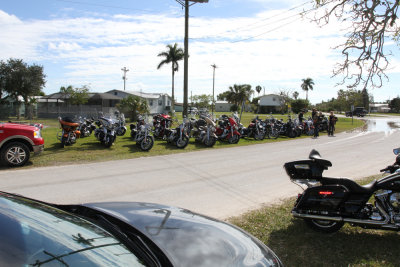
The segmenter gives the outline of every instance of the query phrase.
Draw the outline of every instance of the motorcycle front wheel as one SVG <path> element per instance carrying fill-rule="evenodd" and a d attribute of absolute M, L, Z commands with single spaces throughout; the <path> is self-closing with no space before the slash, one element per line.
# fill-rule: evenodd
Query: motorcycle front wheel
<path fill-rule="evenodd" d="M 267 135 L 268 139 L 277 139 L 279 136 L 279 131 L 275 129 L 270 129 L 270 131 L 268 131 Z"/>
<path fill-rule="evenodd" d="M 126 132 L 126 129 L 125 128 L 121 128 L 117 130 L 117 135 L 120 136 L 124 136 Z"/>
<path fill-rule="evenodd" d="M 254 139 L 257 140 L 263 140 L 265 137 L 265 133 L 260 131 L 259 133 L 255 133 L 254 135 Z"/>
<path fill-rule="evenodd" d="M 106 141 L 104 143 L 105 147 L 109 148 L 110 147 L 112 146 L 115 140 L 115 137 L 110 135 L 106 137 Z"/>
<path fill-rule="evenodd" d="M 211 136 L 210 137 L 205 139 L 204 141 L 204 145 L 208 147 L 213 147 L 215 144 L 217 139 L 215 137 Z"/>
<path fill-rule="evenodd" d="M 186 147 L 187 146 L 189 142 L 189 138 L 186 136 L 181 137 L 183 138 L 178 138 L 176 141 L 176 145 L 177 147 L 182 149 Z"/>
<path fill-rule="evenodd" d="M 229 143 L 232 144 L 237 144 L 239 141 L 240 140 L 240 136 L 235 134 L 233 134 L 228 140 Z"/>
<path fill-rule="evenodd" d="M 344 224 L 344 222 L 330 221 L 326 220 L 306 219 L 305 220 L 306 224 L 311 228 L 317 231 L 325 233 L 332 233 L 336 232 L 341 229 L 341 228 Z"/>
<path fill-rule="evenodd" d="M 145 141 L 145 138 L 144 137 L 140 143 L 140 147 L 142 151 L 148 151 L 152 148 L 154 144 L 154 140 L 153 136 L 148 136 Z"/>

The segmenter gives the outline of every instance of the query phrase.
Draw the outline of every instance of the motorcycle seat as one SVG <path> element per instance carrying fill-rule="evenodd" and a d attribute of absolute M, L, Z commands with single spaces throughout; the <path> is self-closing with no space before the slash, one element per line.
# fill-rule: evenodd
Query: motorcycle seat
<path fill-rule="evenodd" d="M 354 181 L 350 179 L 344 178 L 332 178 L 322 177 L 320 181 L 322 185 L 334 185 L 336 184 L 345 186 L 348 190 L 353 192 L 356 193 L 371 193 L 375 190 L 375 186 L 377 183 L 376 179 L 372 182 L 366 185 L 360 185 Z"/>

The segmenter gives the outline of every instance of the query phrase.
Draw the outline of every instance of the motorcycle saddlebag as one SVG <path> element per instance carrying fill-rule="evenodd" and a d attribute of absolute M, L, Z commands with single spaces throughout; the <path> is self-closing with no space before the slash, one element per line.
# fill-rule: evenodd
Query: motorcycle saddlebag
<path fill-rule="evenodd" d="M 319 180 L 322 176 L 322 175 L 324 168 L 320 165 L 318 165 L 315 161 L 311 160 L 299 160 L 301 161 L 296 161 L 288 162 L 284 164 L 284 167 L 287 173 L 291 180 Z"/>
<path fill-rule="evenodd" d="M 324 186 L 319 186 L 311 187 L 304 191 L 297 204 L 296 207 L 297 210 L 305 210 L 320 211 L 333 212 L 338 210 L 341 204 L 345 202 L 348 197 L 349 192 L 346 187 L 339 185 L 326 185 Z"/>

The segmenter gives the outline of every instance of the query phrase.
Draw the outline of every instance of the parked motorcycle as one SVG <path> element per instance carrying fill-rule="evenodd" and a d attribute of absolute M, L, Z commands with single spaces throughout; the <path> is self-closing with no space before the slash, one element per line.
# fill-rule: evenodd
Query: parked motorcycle
<path fill-rule="evenodd" d="M 257 115 L 250 123 L 248 127 L 246 129 L 245 127 L 241 128 L 239 126 L 241 136 L 245 136 L 248 137 L 253 138 L 256 140 L 262 140 L 265 138 L 266 134 L 266 128 L 264 127 L 264 123 Z"/>
<path fill-rule="evenodd" d="M 158 114 L 154 116 L 153 117 L 153 134 L 155 138 L 163 138 L 165 135 L 165 129 L 170 128 L 172 124 L 172 121 L 171 116 L 164 114 Z"/>
<path fill-rule="evenodd" d="M 310 118 L 309 118 L 305 121 L 303 121 L 303 133 L 309 136 L 315 135 L 314 134 L 314 128 L 313 121 L 310 116 Z"/>
<path fill-rule="evenodd" d="M 62 131 L 57 133 L 57 139 L 61 141 L 61 145 L 62 149 L 65 145 L 71 145 L 75 143 L 77 138 L 79 138 L 81 133 L 78 129 L 79 125 L 79 122 L 78 122 L 73 119 L 69 117 L 58 117 L 59 121 L 61 130 Z"/>
<path fill-rule="evenodd" d="M 163 138 L 163 139 L 167 140 L 168 143 L 174 144 L 179 148 L 183 149 L 184 148 L 188 145 L 189 141 L 190 125 L 189 121 L 185 118 L 184 118 L 182 123 L 177 127 L 173 129 L 167 128 L 164 130 L 165 134 Z"/>
<path fill-rule="evenodd" d="M 127 129 L 125 125 L 125 118 L 124 113 L 119 114 L 117 111 L 116 116 L 117 118 L 115 122 L 115 131 L 117 136 L 124 136 L 126 132 Z"/>
<path fill-rule="evenodd" d="M 269 139 L 277 139 L 279 136 L 279 126 L 276 119 L 271 115 L 270 118 L 266 118 L 265 122 L 264 120 L 264 125 L 266 133 L 266 137 Z"/>
<path fill-rule="evenodd" d="M 79 130 L 81 134 L 80 136 L 81 138 L 90 136 L 92 132 L 96 129 L 96 126 L 94 125 L 94 121 L 93 119 L 89 119 L 80 117 L 79 120 L 79 126 L 78 130 Z"/>
<path fill-rule="evenodd" d="M 287 122 L 284 125 L 284 135 L 290 138 L 294 138 L 298 136 L 298 129 L 297 131 L 296 126 L 290 115 L 289 114 Z"/>
<path fill-rule="evenodd" d="M 360 185 L 352 180 L 344 178 L 331 178 L 323 177 L 322 172 L 332 166 L 331 162 L 322 158 L 316 150 L 312 150 L 308 160 L 302 160 L 285 163 L 284 167 L 291 180 L 303 188 L 303 185 L 307 187 L 302 194 L 299 194 L 292 211 L 293 216 L 299 218 L 304 219 L 308 226 L 316 230 L 328 233 L 338 231 L 345 223 L 366 228 L 370 228 L 400 231 L 400 172 L 396 172 L 400 167 L 400 147 L 393 150 L 395 155 L 397 155 L 395 163 L 381 170 L 381 172 L 387 172 L 391 174 L 367 185 Z M 374 204 L 368 203 L 372 195 L 374 198 Z"/>
<path fill-rule="evenodd" d="M 96 122 L 98 128 L 96 128 L 94 134 L 97 139 L 105 146 L 107 147 L 111 147 L 115 141 L 116 139 L 115 122 L 113 119 L 104 117 L 100 117 Z"/>
<path fill-rule="evenodd" d="M 139 116 L 136 124 L 130 124 L 131 134 L 131 138 L 135 141 L 137 146 L 141 148 L 140 149 L 144 151 L 148 151 L 153 147 L 154 143 L 154 137 L 150 135 L 151 131 L 151 125 L 145 122 L 144 118 L 141 116 Z"/>
<path fill-rule="evenodd" d="M 214 121 L 210 118 L 207 116 L 202 116 L 197 120 L 192 121 L 193 125 L 192 136 L 194 137 L 196 141 L 204 144 L 205 146 L 210 147 L 214 146 L 218 137 L 215 133 L 216 131 L 216 125 Z"/>
<path fill-rule="evenodd" d="M 231 144 L 235 144 L 239 142 L 241 136 L 238 130 L 238 120 L 237 116 L 233 115 L 234 116 L 230 117 L 223 115 L 218 119 L 218 125 L 216 129 L 216 134 L 218 137 L 218 139 L 223 141 L 227 141 Z"/>

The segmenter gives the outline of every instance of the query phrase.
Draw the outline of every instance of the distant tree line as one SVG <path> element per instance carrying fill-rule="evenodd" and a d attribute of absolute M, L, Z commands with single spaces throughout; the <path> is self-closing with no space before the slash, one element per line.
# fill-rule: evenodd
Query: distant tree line
<path fill-rule="evenodd" d="M 323 101 L 315 106 L 319 110 L 327 112 L 332 110 L 341 112 L 342 111 L 347 111 L 351 110 L 351 106 L 358 107 L 363 107 L 368 110 L 370 103 L 373 103 L 373 96 L 369 94 L 366 89 L 360 90 L 351 89 L 347 90 L 342 90 L 342 89 L 338 91 L 338 97 L 327 101 Z"/>
<path fill-rule="evenodd" d="M 7 99 L 12 100 L 16 104 L 17 117 L 20 118 L 19 108 L 22 103 L 25 105 L 25 116 L 30 119 L 33 116 L 32 111 L 32 105 L 36 100 L 34 96 L 44 95 L 43 88 L 46 82 L 45 79 L 45 75 L 43 72 L 43 67 L 35 64 L 29 65 L 21 59 L 15 59 L 11 58 L 6 61 L 0 60 L 0 104 L 4 104 Z"/>

